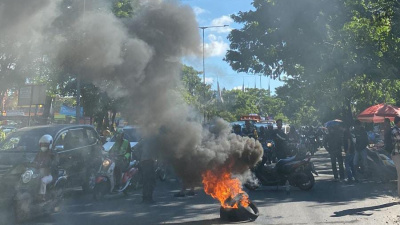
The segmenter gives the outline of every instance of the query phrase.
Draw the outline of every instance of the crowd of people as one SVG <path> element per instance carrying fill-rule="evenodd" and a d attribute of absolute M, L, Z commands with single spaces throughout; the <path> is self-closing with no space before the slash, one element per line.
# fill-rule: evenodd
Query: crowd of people
<path fill-rule="evenodd" d="M 360 121 L 356 120 L 351 128 L 350 124 L 340 123 L 328 127 L 327 132 L 325 136 L 323 145 L 328 152 L 330 157 L 333 175 L 335 181 L 357 182 L 361 179 L 368 179 L 369 176 L 368 171 L 367 150 L 369 142 L 367 131 L 362 125 Z M 261 126 L 258 132 L 254 124 L 246 120 L 244 128 L 237 126 L 233 126 L 233 132 L 239 135 L 252 137 L 259 140 L 262 143 L 268 140 L 273 140 L 275 145 L 275 156 L 277 160 L 286 158 L 290 156 L 288 143 L 295 142 L 300 142 L 301 137 L 294 127 L 291 127 L 290 131 L 287 135 L 282 128 L 282 120 L 276 120 L 277 129 L 273 129 L 272 124 L 265 127 Z M 154 144 L 154 140 L 143 140 L 134 148 L 139 152 L 140 168 L 143 178 L 143 202 L 153 202 L 153 193 L 156 181 L 155 167 L 156 153 L 147 149 L 153 149 L 150 145 Z M 400 175 L 400 116 L 394 117 L 394 126 L 391 126 L 390 119 L 385 119 L 384 128 L 384 148 L 387 154 L 391 156 L 396 166 L 397 174 Z M 53 141 L 51 135 L 44 135 L 39 142 L 40 149 L 34 161 L 41 170 L 42 176 L 42 185 L 39 191 L 40 196 L 44 198 L 46 190 L 46 185 L 52 181 L 51 172 L 51 156 L 48 150 L 50 149 Z M 114 133 L 116 141 L 109 153 L 119 155 L 115 169 L 116 174 L 121 174 L 130 162 L 132 155 L 130 143 L 124 137 L 122 129 L 117 129 Z M 177 197 L 183 197 L 186 195 L 195 195 L 194 187 L 182 184 L 182 190 L 174 196 Z M 113 135 L 107 128 L 102 134 L 107 137 Z M 121 176 L 116 175 L 116 184 L 117 190 Z M 400 196 L 400 179 L 398 179 L 398 192 Z"/>
<path fill-rule="evenodd" d="M 304 127 L 298 132 L 292 125 L 287 135 L 282 129 L 282 120 L 276 120 L 277 129 L 273 129 L 273 125 L 261 126 L 258 131 L 254 125 L 249 121 L 245 121 L 244 129 L 239 125 L 233 126 L 233 132 L 239 135 L 253 137 L 263 143 L 267 140 L 273 140 L 275 144 L 276 158 L 278 160 L 292 155 L 291 149 L 294 145 L 290 147 L 291 143 L 297 143 L 297 146 L 303 142 L 302 138 L 309 136 L 315 136 L 318 143 L 321 140 L 317 137 L 323 137 L 323 142 L 316 145 L 323 147 L 328 151 L 331 163 L 334 181 L 345 181 L 351 183 L 370 178 L 371 174 L 369 168 L 367 157 L 367 152 L 371 139 L 366 129 L 359 120 L 355 120 L 352 124 L 341 122 L 328 126 L 326 130 L 322 131 L 321 129 L 316 130 L 311 127 Z M 396 166 L 397 174 L 400 175 L 400 117 L 396 116 L 392 127 L 390 119 L 386 118 L 383 125 L 383 133 L 384 149 L 388 157 L 391 157 Z M 400 180 L 398 176 L 398 193 L 400 197 Z M 310 148 L 309 145 L 304 148 Z"/>

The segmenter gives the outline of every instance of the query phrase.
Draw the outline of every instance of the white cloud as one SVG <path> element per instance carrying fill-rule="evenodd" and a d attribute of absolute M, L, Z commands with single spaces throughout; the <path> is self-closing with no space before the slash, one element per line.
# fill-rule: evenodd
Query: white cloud
<path fill-rule="evenodd" d="M 214 78 L 210 77 L 206 77 L 205 80 L 206 84 L 213 84 Z"/>
<path fill-rule="evenodd" d="M 197 6 L 195 6 L 194 5 L 193 10 L 196 16 L 198 16 L 205 13 L 208 13 L 208 11 L 204 9 Z"/>
<path fill-rule="evenodd" d="M 209 36 L 208 34 L 209 43 L 205 43 L 205 47 L 204 45 L 205 51 L 205 55 L 208 57 L 220 56 L 224 56 L 229 47 L 229 45 L 226 41 L 225 43 L 224 40 L 222 37 L 214 35 L 215 34 L 210 34 Z"/>
<path fill-rule="evenodd" d="M 229 16 L 225 15 L 223 16 L 212 20 L 211 25 L 214 26 L 219 26 L 230 25 L 234 22 L 232 18 Z M 226 27 L 211 28 L 212 31 L 219 33 L 228 33 L 233 29 L 228 26 Z"/>
<path fill-rule="evenodd" d="M 233 90 L 242 90 L 243 86 L 236 86 L 238 87 L 233 87 L 232 91 Z"/>

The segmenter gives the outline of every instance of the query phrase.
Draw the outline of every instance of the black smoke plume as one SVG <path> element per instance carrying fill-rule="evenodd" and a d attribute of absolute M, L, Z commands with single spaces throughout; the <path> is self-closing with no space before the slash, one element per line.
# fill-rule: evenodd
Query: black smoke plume
<path fill-rule="evenodd" d="M 108 1 L 89 1 L 82 12 L 82 1 L 23 1 L 32 4 L 31 11 L 18 14 L 0 14 L 0 29 L 5 30 L 29 27 L 37 27 L 34 33 L 40 34 L 40 42 L 36 47 L 46 49 L 48 57 L 65 73 L 79 75 L 84 79 L 92 81 L 114 97 L 126 97 L 124 114 L 140 125 L 144 138 L 154 139 L 154 143 L 148 146 L 148 150 L 156 151 L 167 159 L 174 167 L 177 173 L 185 182 L 190 184 L 201 180 L 201 175 L 204 171 L 225 165 L 230 167 L 233 173 L 242 174 L 259 161 L 262 155 L 262 148 L 258 141 L 232 134 L 228 123 L 218 118 L 210 127 L 204 128 L 202 124 L 194 119 L 196 113 L 183 100 L 179 92 L 181 67 L 180 60 L 187 55 L 200 55 L 200 37 L 194 12 L 191 8 L 174 1 L 142 1 L 136 5 L 134 18 L 122 19 L 117 18 L 111 13 Z M 0 13 L 9 5 L 14 7 L 14 0 L 0 0 Z M 4 22 L 4 19 L 14 21 L 18 26 Z M 17 30 L 18 34 L 25 32 L 22 30 Z M 30 22 L 30 18 L 36 18 Z"/>

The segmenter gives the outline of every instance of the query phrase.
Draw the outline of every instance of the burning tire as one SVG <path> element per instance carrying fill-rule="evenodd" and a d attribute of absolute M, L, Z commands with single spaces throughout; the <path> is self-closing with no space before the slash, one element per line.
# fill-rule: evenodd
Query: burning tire
<path fill-rule="evenodd" d="M 248 207 L 244 207 L 240 205 L 236 208 L 225 208 L 221 206 L 220 211 L 220 216 L 221 220 L 233 222 L 248 221 L 253 221 L 257 219 L 259 215 L 259 211 L 257 207 L 251 201 Z"/>

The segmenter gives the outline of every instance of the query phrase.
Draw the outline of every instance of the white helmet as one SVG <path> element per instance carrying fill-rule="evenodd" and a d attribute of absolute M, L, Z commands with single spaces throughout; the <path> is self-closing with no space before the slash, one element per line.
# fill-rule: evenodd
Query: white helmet
<path fill-rule="evenodd" d="M 46 134 L 41 137 L 39 141 L 39 145 L 42 151 L 46 151 L 52 147 L 53 139 L 51 135 Z"/>

